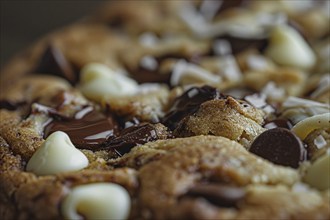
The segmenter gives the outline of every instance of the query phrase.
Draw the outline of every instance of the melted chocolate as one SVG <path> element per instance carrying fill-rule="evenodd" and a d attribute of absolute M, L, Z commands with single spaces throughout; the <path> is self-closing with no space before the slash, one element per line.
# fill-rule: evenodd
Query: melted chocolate
<path fill-rule="evenodd" d="M 300 162 L 306 160 L 307 152 L 301 140 L 289 130 L 284 128 L 274 128 L 264 132 L 257 137 L 252 144 L 249 150 L 253 153 L 276 164 L 280 165 L 287 166 L 294 168 L 298 168 Z"/>
<path fill-rule="evenodd" d="M 208 86 L 201 87 L 194 87 L 188 90 L 175 100 L 173 105 L 169 111 L 163 119 L 163 123 L 168 126 L 173 131 L 177 126 L 177 125 L 182 119 L 188 115 L 195 113 L 199 108 L 201 104 L 209 100 L 225 98 L 226 97 L 222 94 L 215 88 Z"/>
<path fill-rule="evenodd" d="M 114 150 L 119 156 L 121 156 L 126 153 L 127 153 L 135 146 L 145 144 L 145 143 L 159 139 L 157 132 L 155 128 L 152 124 L 146 123 L 141 123 L 141 124 L 128 127 L 128 128 L 123 129 L 118 137 L 110 138 L 106 141 L 105 146 L 106 148 L 110 148 Z"/>
<path fill-rule="evenodd" d="M 185 197 L 192 197 L 196 198 L 201 197 L 207 200 L 213 204 L 222 207 L 236 207 L 239 201 L 243 200 L 246 194 L 244 189 L 242 188 L 231 186 L 216 184 L 197 184 L 188 191 L 184 196 Z"/>
<path fill-rule="evenodd" d="M 94 150 L 100 147 L 106 140 L 108 138 L 117 134 L 118 130 L 118 126 L 116 122 L 113 117 L 105 115 L 97 111 L 90 106 L 89 106 L 76 113 L 75 118 L 68 118 L 58 115 L 52 114 L 53 119 L 45 128 L 44 133 L 45 138 L 55 131 L 62 131 L 67 133 L 74 145 L 79 148 L 88 149 Z"/>
<path fill-rule="evenodd" d="M 73 84 L 77 82 L 78 80 L 78 74 L 76 74 L 73 67 L 68 61 L 65 57 L 61 50 L 60 50 L 56 47 L 52 45 L 51 45 L 45 50 L 44 54 L 41 57 L 39 63 L 33 72 L 37 73 L 50 74 L 54 75 L 59 76 L 67 80 L 71 83 Z"/>

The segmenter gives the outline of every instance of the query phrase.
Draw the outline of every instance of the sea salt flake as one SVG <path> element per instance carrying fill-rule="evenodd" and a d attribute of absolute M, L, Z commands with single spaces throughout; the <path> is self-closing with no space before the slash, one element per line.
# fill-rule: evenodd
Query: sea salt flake
<path fill-rule="evenodd" d="M 148 55 L 143 57 L 142 58 L 140 61 L 140 65 L 144 68 L 148 70 L 153 71 L 157 69 L 158 67 L 158 63 L 156 59 L 153 57 Z"/>
<path fill-rule="evenodd" d="M 285 90 L 283 88 L 277 87 L 275 83 L 273 82 L 268 82 L 265 87 L 260 91 L 267 96 L 267 97 L 275 99 L 280 99 L 284 97 L 285 95 Z"/>
<path fill-rule="evenodd" d="M 316 137 L 313 142 L 314 142 L 315 146 L 319 149 L 320 149 L 326 146 L 327 144 L 327 143 L 323 136 L 321 135 L 320 135 Z"/>
<path fill-rule="evenodd" d="M 239 81 L 241 78 L 242 74 L 239 68 L 235 58 L 231 55 L 228 55 L 224 57 L 220 57 L 219 64 L 219 73 L 224 76 L 227 80 L 232 81 Z"/>
<path fill-rule="evenodd" d="M 140 34 L 139 40 L 140 44 L 147 47 L 151 47 L 156 45 L 159 41 L 158 37 L 154 34 L 150 32 L 146 32 L 141 35 Z"/>
<path fill-rule="evenodd" d="M 252 105 L 257 108 L 261 108 L 267 105 L 266 100 L 266 95 L 264 94 L 259 94 L 255 93 L 257 94 L 253 94 L 245 97 L 244 99 Z"/>

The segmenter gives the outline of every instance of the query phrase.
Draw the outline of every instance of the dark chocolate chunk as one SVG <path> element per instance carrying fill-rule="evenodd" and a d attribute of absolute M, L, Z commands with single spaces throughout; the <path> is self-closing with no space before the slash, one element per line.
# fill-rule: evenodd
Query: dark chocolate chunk
<path fill-rule="evenodd" d="M 276 120 L 266 121 L 266 123 L 262 126 L 265 128 L 270 129 L 279 127 L 282 128 L 291 129 L 293 126 L 291 122 L 289 120 L 285 119 L 274 119 Z"/>
<path fill-rule="evenodd" d="M 249 150 L 253 153 L 276 164 L 280 165 L 287 166 L 294 168 L 298 168 L 299 164 L 306 159 L 307 152 L 301 140 L 294 134 L 290 130 L 283 128 L 274 128 L 264 132 L 257 137 L 252 144 Z"/>
<path fill-rule="evenodd" d="M 222 94 L 215 88 L 208 86 L 201 87 L 195 87 L 191 88 L 184 93 L 179 97 L 177 97 L 174 103 L 169 111 L 163 119 L 163 123 L 168 126 L 172 130 L 174 130 L 182 119 L 188 115 L 195 113 L 199 108 L 201 104 L 209 100 L 225 98 L 226 97 Z"/>
<path fill-rule="evenodd" d="M 5 109 L 10 111 L 14 111 L 16 110 L 22 106 L 28 103 L 24 102 L 26 101 L 15 102 L 8 100 L 0 100 L 0 109 Z"/>
<path fill-rule="evenodd" d="M 118 127 L 117 123 L 112 116 L 106 116 L 100 112 L 96 111 L 93 107 L 89 106 L 76 113 L 75 118 L 70 118 L 64 117 L 58 114 L 54 114 L 54 112 L 49 112 L 53 119 L 44 129 L 44 134 L 45 138 L 55 131 L 62 131 L 67 133 L 74 145 L 78 148 L 89 149 L 94 150 L 99 148 L 105 143 L 106 139 L 117 134 L 118 132 Z"/>
<path fill-rule="evenodd" d="M 184 196 L 185 197 L 192 197 L 196 198 L 201 197 L 207 200 L 213 204 L 222 207 L 236 207 L 239 201 L 243 200 L 246 194 L 244 189 L 239 187 L 225 185 L 217 184 L 211 183 L 213 184 L 198 184 L 191 188 Z"/>
<path fill-rule="evenodd" d="M 135 146 L 144 144 L 148 142 L 157 140 L 159 139 L 158 132 L 155 126 L 149 123 L 142 123 L 140 124 L 131 126 L 122 130 L 118 136 L 119 137 L 110 138 L 106 141 L 105 146 L 107 148 L 115 149 L 113 150 L 120 156 L 121 156 L 126 153 L 127 153 Z"/>
<path fill-rule="evenodd" d="M 67 80 L 71 83 L 73 84 L 77 82 L 78 80 L 78 74 L 76 74 L 72 66 L 65 57 L 61 50 L 56 47 L 52 45 L 50 45 L 45 51 L 40 60 L 37 66 L 34 71 L 36 73 L 48 74 L 52 74 L 58 76 L 59 76 Z"/>
<path fill-rule="evenodd" d="M 171 73 L 170 72 L 162 74 L 163 73 L 159 73 L 158 69 L 154 70 L 151 70 L 139 65 L 139 68 L 135 71 L 130 71 L 134 73 L 133 75 L 132 73 L 132 78 L 133 78 L 139 83 L 155 82 L 160 83 L 164 83 L 169 84 L 170 80 Z"/>
<path fill-rule="evenodd" d="M 257 50 L 262 52 L 267 47 L 268 43 L 268 39 L 267 37 L 263 38 L 258 38 L 260 39 L 254 38 L 250 38 L 244 37 L 234 36 L 230 34 L 225 34 L 227 35 L 220 36 L 216 39 L 220 40 L 219 39 L 227 41 L 230 43 L 232 51 L 233 54 L 237 54 L 246 50 L 251 49 L 257 49 Z"/>

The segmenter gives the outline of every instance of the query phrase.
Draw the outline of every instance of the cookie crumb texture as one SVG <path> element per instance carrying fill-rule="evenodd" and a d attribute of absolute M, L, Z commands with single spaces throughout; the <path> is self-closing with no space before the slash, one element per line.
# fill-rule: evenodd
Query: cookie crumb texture
<path fill-rule="evenodd" d="M 330 219 L 330 105 L 329 1 L 251 1 L 219 1 L 197 0 L 193 1 L 123 1 L 104 3 L 99 10 L 68 26 L 47 35 L 9 61 L 1 71 L 0 92 L 0 219 L 236 219 Z"/>

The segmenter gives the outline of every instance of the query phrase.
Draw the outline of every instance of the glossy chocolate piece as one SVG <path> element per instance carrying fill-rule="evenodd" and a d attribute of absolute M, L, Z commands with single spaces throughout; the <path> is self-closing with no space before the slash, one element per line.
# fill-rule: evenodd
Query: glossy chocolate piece
<path fill-rule="evenodd" d="M 226 97 L 222 94 L 215 88 L 208 86 L 201 87 L 195 87 L 191 88 L 184 93 L 179 97 L 177 97 L 174 103 L 169 111 L 163 119 L 163 123 L 168 126 L 173 131 L 177 126 L 177 125 L 182 119 L 188 115 L 195 113 L 199 108 L 201 104 L 209 100 L 225 98 Z"/>
<path fill-rule="evenodd" d="M 155 128 L 152 124 L 146 123 L 141 123 L 141 124 L 128 127 L 128 128 L 122 130 L 118 136 L 119 137 L 110 138 L 107 140 L 104 146 L 107 148 L 111 148 L 112 149 L 120 156 L 124 154 L 129 152 L 134 146 L 145 144 L 145 143 L 159 139 L 157 132 Z"/>
<path fill-rule="evenodd" d="M 262 126 L 267 129 L 271 129 L 280 127 L 281 128 L 285 128 L 290 130 L 293 126 L 293 125 L 289 120 L 285 119 L 274 119 L 276 120 L 266 121 L 266 123 Z"/>
<path fill-rule="evenodd" d="M 243 200 L 246 194 L 244 189 L 239 187 L 210 183 L 212 184 L 198 184 L 191 188 L 184 196 L 199 198 L 198 197 L 204 198 L 215 205 L 222 207 L 236 207 L 238 203 L 238 202 Z"/>
<path fill-rule="evenodd" d="M 278 165 L 287 166 L 294 168 L 298 168 L 300 162 L 306 160 L 307 152 L 301 140 L 294 134 L 290 130 L 283 128 L 274 128 L 264 132 L 257 137 L 252 144 L 249 150 L 251 152 Z"/>
<path fill-rule="evenodd" d="M 52 132 L 58 131 L 62 131 L 68 134 L 73 144 L 78 148 L 89 149 L 93 150 L 97 149 L 102 145 L 103 145 L 106 139 L 117 134 L 118 132 L 118 127 L 117 123 L 112 116 L 106 116 L 100 112 L 96 111 L 93 107 L 89 106 L 76 113 L 75 118 L 68 118 L 57 115 L 52 114 L 53 120 L 46 126 L 44 130 L 44 135 L 46 139 Z"/>
<path fill-rule="evenodd" d="M 65 57 L 61 50 L 56 47 L 52 45 L 50 45 L 45 51 L 41 58 L 40 59 L 39 63 L 33 72 L 35 73 L 50 74 L 54 75 L 59 76 L 67 80 L 72 84 L 75 84 L 78 80 L 78 74 L 76 74 L 72 66 Z"/>

